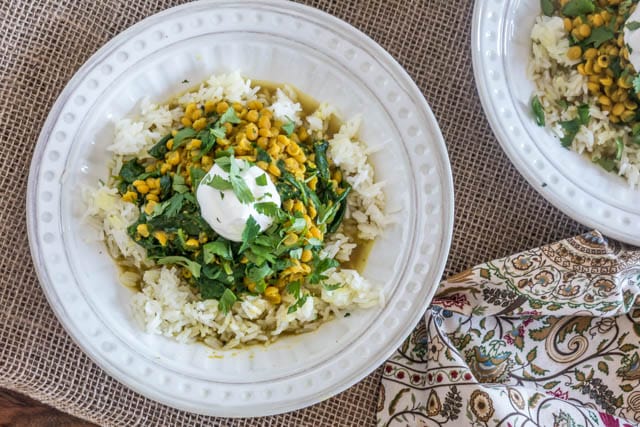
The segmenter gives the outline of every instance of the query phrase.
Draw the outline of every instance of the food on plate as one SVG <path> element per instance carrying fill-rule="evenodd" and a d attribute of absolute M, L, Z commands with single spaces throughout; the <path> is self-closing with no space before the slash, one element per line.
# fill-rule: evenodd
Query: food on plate
<path fill-rule="evenodd" d="M 640 14 L 636 0 L 541 0 L 542 15 L 537 18 L 531 33 L 532 44 L 528 72 L 536 87 L 531 102 L 532 113 L 537 124 L 551 129 L 558 137 L 563 146 L 586 156 L 606 170 L 625 178 L 631 187 L 637 187 L 640 183 L 640 97 Z"/>
<path fill-rule="evenodd" d="M 358 270 L 362 268 L 372 241 L 381 234 L 387 221 L 384 214 L 385 200 L 381 182 L 376 182 L 365 144 L 358 140 L 359 116 L 339 125 L 334 108 L 327 104 L 318 104 L 286 85 L 256 84 L 235 73 L 213 76 L 196 88 L 162 105 L 142 100 L 138 116 L 116 121 L 114 141 L 107 149 L 112 153 L 109 180 L 85 192 L 89 220 L 93 221 L 121 271 L 120 280 L 136 291 L 132 300 L 133 314 L 149 333 L 162 334 L 185 342 L 200 340 L 214 348 L 231 348 L 239 345 L 273 341 L 283 334 L 311 331 L 330 318 L 383 303 L 382 289 L 363 278 Z"/>

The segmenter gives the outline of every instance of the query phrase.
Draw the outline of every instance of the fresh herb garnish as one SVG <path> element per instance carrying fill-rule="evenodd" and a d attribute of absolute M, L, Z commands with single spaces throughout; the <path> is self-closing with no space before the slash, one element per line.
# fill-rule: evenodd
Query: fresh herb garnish
<path fill-rule="evenodd" d="M 543 12 L 546 16 L 552 16 L 554 13 L 555 9 L 552 0 L 541 0 L 541 8 Z"/>
<path fill-rule="evenodd" d="M 328 291 L 334 291 L 343 287 L 345 285 L 343 284 L 335 283 L 337 284 L 323 284 L 324 289 L 325 289 Z"/>
<path fill-rule="evenodd" d="M 624 143 L 622 139 L 623 138 L 616 138 L 615 142 L 616 144 L 616 151 L 615 160 L 619 161 L 621 160 L 624 149 Z"/>
<path fill-rule="evenodd" d="M 585 15 L 594 12 L 595 6 L 592 0 L 571 0 L 563 7 L 562 12 L 563 15 L 568 16 L 574 18 L 580 15 Z"/>
<path fill-rule="evenodd" d="M 218 124 L 223 125 L 221 124 L 229 123 L 236 124 L 240 123 L 240 119 L 237 115 L 233 107 L 229 107 L 222 115 L 218 121 Z"/>
<path fill-rule="evenodd" d="M 177 133 L 173 138 L 173 144 L 171 150 L 174 151 L 182 145 L 187 139 L 191 139 L 195 137 L 197 133 L 193 128 L 189 127 L 185 127 L 177 132 Z"/>
<path fill-rule="evenodd" d="M 322 273 L 332 268 L 335 268 L 339 266 L 339 262 L 335 259 L 327 258 L 320 259 L 319 257 L 315 257 L 313 261 L 313 269 L 311 274 L 309 277 L 309 283 L 314 284 L 320 283 L 322 280 L 326 280 L 328 276 L 324 276 Z"/>
<path fill-rule="evenodd" d="M 222 191 L 233 189 L 233 187 L 230 181 L 226 180 L 220 176 L 219 175 L 215 175 L 210 179 L 206 181 L 206 185 L 207 185 L 215 189 Z"/>
<path fill-rule="evenodd" d="M 255 181 L 258 186 L 267 186 L 267 178 L 266 174 L 263 174 L 255 178 Z"/>
<path fill-rule="evenodd" d="M 201 269 L 201 265 L 198 263 L 187 258 L 183 256 L 169 256 L 160 258 L 156 261 L 158 265 L 175 264 L 180 265 L 184 267 L 191 272 L 192 276 L 196 279 L 200 277 Z"/>
<path fill-rule="evenodd" d="M 535 121 L 538 126 L 545 126 L 545 117 L 543 108 L 538 96 L 534 96 L 531 102 L 531 104 L 532 110 L 534 115 Z"/>
<path fill-rule="evenodd" d="M 584 42 L 585 46 L 593 43 L 595 48 L 599 48 L 602 44 L 608 41 L 613 39 L 615 36 L 613 29 L 605 26 L 601 26 L 592 30 L 591 34 Z"/>
<path fill-rule="evenodd" d="M 185 193 L 189 191 L 189 187 L 186 184 L 184 177 L 179 174 L 176 173 L 173 178 L 172 189 L 177 193 Z"/>
<path fill-rule="evenodd" d="M 238 251 L 240 253 L 244 252 L 255 240 L 258 235 L 260 231 L 260 227 L 254 218 L 250 215 L 246 222 L 245 227 L 242 234 L 242 244 Z"/>
<path fill-rule="evenodd" d="M 575 119 L 567 121 L 563 121 L 559 122 L 564 132 L 564 136 L 560 138 L 561 143 L 563 147 L 569 147 L 573 141 L 579 130 L 581 125 L 581 122 L 579 118 L 575 118 Z"/>
<path fill-rule="evenodd" d="M 616 168 L 616 167 L 614 159 L 610 158 L 604 158 L 604 157 L 594 161 L 598 164 L 604 169 L 608 172 L 613 172 Z"/>
<path fill-rule="evenodd" d="M 207 264 L 211 263 L 215 258 L 217 256 L 227 260 L 233 260 L 233 256 L 230 248 L 228 242 L 220 241 L 213 241 L 206 244 L 202 246 L 204 262 Z"/>
<path fill-rule="evenodd" d="M 232 186 L 232 188 L 239 201 L 244 204 L 249 204 L 255 200 L 252 192 L 251 192 L 243 178 L 240 175 L 241 170 L 233 156 L 231 156 L 230 159 L 229 180 Z"/>
<path fill-rule="evenodd" d="M 130 184 L 137 180 L 139 176 L 145 172 L 144 167 L 138 163 L 136 159 L 133 159 L 123 163 L 119 173 L 119 177 L 125 182 Z"/>
<path fill-rule="evenodd" d="M 226 288 L 223 293 L 219 300 L 218 309 L 225 314 L 229 313 L 234 304 L 237 300 L 237 298 L 233 291 L 228 288 Z"/>
<path fill-rule="evenodd" d="M 578 117 L 582 125 L 587 126 L 590 120 L 589 105 L 585 104 L 583 104 L 577 107 Z"/>
<path fill-rule="evenodd" d="M 295 129 L 295 122 L 287 117 L 289 120 L 286 124 L 282 125 L 282 130 L 284 130 L 288 137 L 289 136 L 293 133 L 293 132 Z"/>
<path fill-rule="evenodd" d="M 305 305 L 306 301 L 309 296 L 305 294 L 300 297 L 294 304 L 289 307 L 287 313 L 290 314 L 295 312 L 300 308 Z"/>
<path fill-rule="evenodd" d="M 634 30 L 640 29 L 640 22 L 636 21 L 631 21 L 626 23 L 625 27 L 631 31 L 636 31 Z"/>

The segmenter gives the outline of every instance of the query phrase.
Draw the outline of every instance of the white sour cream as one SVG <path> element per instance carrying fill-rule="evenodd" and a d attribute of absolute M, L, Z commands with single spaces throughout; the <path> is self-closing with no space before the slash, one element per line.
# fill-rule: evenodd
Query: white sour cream
<path fill-rule="evenodd" d="M 630 47 L 629 61 L 637 72 L 640 72 L 640 29 L 630 30 L 626 25 L 632 22 L 640 22 L 640 7 L 637 6 L 634 11 L 629 17 L 625 23 L 624 32 L 624 43 Z"/>
<path fill-rule="evenodd" d="M 281 200 L 274 184 L 266 172 L 256 166 L 247 167 L 246 161 L 234 160 L 241 170 L 239 175 L 244 181 L 254 197 L 254 202 L 247 204 L 242 204 L 232 189 L 226 190 L 219 190 L 205 184 L 199 185 L 196 194 L 201 211 L 201 215 L 216 233 L 229 240 L 238 242 L 242 241 L 242 234 L 249 216 L 253 217 L 260 227 L 261 232 L 267 229 L 272 224 L 273 219 L 256 211 L 254 204 L 264 202 L 273 202 L 280 208 Z M 211 180 L 216 176 L 228 181 L 230 175 L 216 164 L 211 169 L 203 179 L 203 183 Z M 266 179 L 266 185 L 260 186 L 256 181 Z"/>

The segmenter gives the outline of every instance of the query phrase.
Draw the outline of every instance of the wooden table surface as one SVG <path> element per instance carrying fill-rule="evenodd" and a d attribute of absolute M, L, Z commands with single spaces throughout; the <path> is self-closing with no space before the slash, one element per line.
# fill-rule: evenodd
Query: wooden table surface
<path fill-rule="evenodd" d="M 0 427 L 91 427 L 95 425 L 63 413 L 39 402 L 17 393 L 4 389 L 0 388 Z"/>

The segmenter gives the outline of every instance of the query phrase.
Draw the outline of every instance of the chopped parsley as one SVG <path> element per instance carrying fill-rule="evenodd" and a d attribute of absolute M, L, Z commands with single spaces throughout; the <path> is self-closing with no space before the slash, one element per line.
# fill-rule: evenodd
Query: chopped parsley
<path fill-rule="evenodd" d="M 538 126 L 545 126 L 545 117 L 543 108 L 538 96 L 532 97 L 531 106 L 534 115 L 535 121 Z"/>

